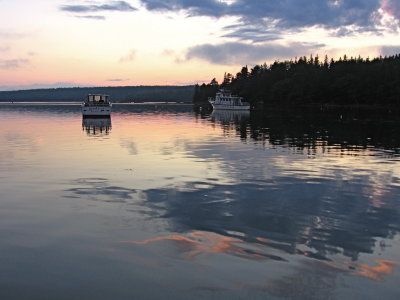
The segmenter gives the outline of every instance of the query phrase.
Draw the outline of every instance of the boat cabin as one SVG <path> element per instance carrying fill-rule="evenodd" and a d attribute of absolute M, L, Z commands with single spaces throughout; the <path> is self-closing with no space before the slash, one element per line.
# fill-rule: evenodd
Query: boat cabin
<path fill-rule="evenodd" d="M 109 99 L 108 101 L 109 95 L 99 94 L 89 94 L 86 99 L 85 102 L 85 104 L 92 106 L 99 105 L 109 105 Z"/>

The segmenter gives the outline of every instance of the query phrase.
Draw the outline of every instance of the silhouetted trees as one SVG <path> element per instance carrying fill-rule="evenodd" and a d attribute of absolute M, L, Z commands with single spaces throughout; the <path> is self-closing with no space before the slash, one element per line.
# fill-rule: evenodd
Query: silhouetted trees
<path fill-rule="evenodd" d="M 196 105 L 208 105 L 208 97 L 214 97 L 219 88 L 220 87 L 218 83 L 214 77 L 214 79 L 213 78 L 209 84 L 207 84 L 203 83 L 201 86 L 197 84 L 196 83 L 193 98 L 193 103 Z M 225 81 L 224 79 L 224 84 L 229 84 Z"/>
<path fill-rule="evenodd" d="M 87 94 L 109 94 L 112 102 L 133 102 L 166 101 L 189 102 L 193 99 L 194 85 L 189 86 L 132 86 L 110 87 L 87 87 L 65 88 L 40 89 L 9 91 L 0 91 L 0 101 L 83 101 Z"/>
<path fill-rule="evenodd" d="M 223 83 L 219 86 L 209 84 L 196 87 L 194 102 L 206 101 L 205 95 L 210 96 L 211 91 L 215 91 L 219 88 L 228 88 L 234 93 L 244 97 L 253 104 L 260 103 L 276 105 L 330 104 L 345 105 L 366 105 L 385 104 L 400 105 L 400 54 L 392 56 L 385 57 L 381 56 L 373 59 L 357 57 L 349 57 L 345 55 L 338 60 L 330 59 L 326 55 L 322 61 L 319 56 L 301 57 L 292 60 L 276 61 L 270 65 L 265 64 L 254 66 L 250 71 L 246 65 L 234 76 L 228 73 L 224 75 Z"/>

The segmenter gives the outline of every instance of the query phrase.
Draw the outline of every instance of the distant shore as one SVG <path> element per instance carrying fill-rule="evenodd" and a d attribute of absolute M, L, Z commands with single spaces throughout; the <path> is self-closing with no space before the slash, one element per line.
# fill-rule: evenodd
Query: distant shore
<path fill-rule="evenodd" d="M 4 102 L 0 101 L 0 105 L 81 105 L 82 102 L 76 102 L 70 101 L 66 102 L 52 101 L 54 102 L 49 101 L 43 102 L 45 101 L 24 101 Z M 132 102 L 128 103 L 112 103 L 112 105 L 165 105 L 194 105 L 190 102 Z"/>
<path fill-rule="evenodd" d="M 74 102 L 82 100 L 86 98 L 88 94 L 104 94 L 109 95 L 110 100 L 114 103 L 126 103 L 157 102 L 193 102 L 194 86 L 121 86 L 119 87 L 91 87 L 69 88 L 43 89 L 22 90 L 14 91 L 0 91 L 0 101 L 13 102 L 23 102 L 27 101 L 34 102 L 53 102 L 57 101 L 64 102 Z"/>

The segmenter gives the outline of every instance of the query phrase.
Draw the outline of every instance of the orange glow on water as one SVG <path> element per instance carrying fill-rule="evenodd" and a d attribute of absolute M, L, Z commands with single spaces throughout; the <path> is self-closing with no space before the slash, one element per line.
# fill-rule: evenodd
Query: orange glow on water
<path fill-rule="evenodd" d="M 380 260 L 378 259 L 374 261 L 379 265 L 377 266 L 371 266 L 364 264 L 356 264 L 355 266 L 361 270 L 352 274 L 357 275 L 365 277 L 376 281 L 383 282 L 384 280 L 383 276 L 385 275 L 389 275 L 393 274 L 395 266 L 399 264 L 400 264 L 399 262 L 387 260 Z"/>
<path fill-rule="evenodd" d="M 252 260 L 267 260 L 272 258 L 271 256 L 263 251 L 266 247 L 259 244 L 247 243 L 242 240 L 221 235 L 209 232 L 198 231 L 190 233 L 186 236 L 178 235 L 171 235 L 162 237 L 158 237 L 142 241 L 128 241 L 127 244 L 142 245 L 147 245 L 160 242 L 174 242 L 181 252 L 185 254 L 185 259 L 192 260 L 199 255 L 212 254 L 225 254 Z M 246 243 L 248 245 L 264 248 L 262 250 L 253 248 L 252 249 L 245 247 Z M 274 256 L 273 259 L 282 260 L 275 256 Z"/>
<path fill-rule="evenodd" d="M 278 257 L 273 257 L 265 252 L 266 246 L 256 243 L 248 243 L 243 240 L 229 237 L 209 232 L 198 231 L 190 233 L 186 236 L 180 235 L 170 235 L 162 237 L 157 237 L 142 241 L 130 241 L 125 243 L 137 245 L 149 245 L 155 243 L 173 242 L 183 255 L 185 259 L 190 261 L 201 255 L 210 254 L 226 254 L 241 258 L 260 261 L 272 259 L 283 260 Z M 375 266 L 370 266 L 366 264 L 350 264 L 359 271 L 349 271 L 348 269 L 332 264 L 321 262 L 321 265 L 338 271 L 349 272 L 349 274 L 365 277 L 376 281 L 383 282 L 385 275 L 392 275 L 396 266 L 400 264 L 399 262 L 388 260 L 380 260 L 378 259 L 374 261 L 379 265 Z M 256 239 L 264 242 L 269 240 L 262 238 Z M 259 249 L 253 250 L 254 246 Z M 250 245 L 252 249 L 248 248 Z"/>

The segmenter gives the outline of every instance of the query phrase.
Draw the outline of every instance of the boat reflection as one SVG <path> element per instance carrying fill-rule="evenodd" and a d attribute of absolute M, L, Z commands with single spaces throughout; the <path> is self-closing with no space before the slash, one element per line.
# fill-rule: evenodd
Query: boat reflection
<path fill-rule="evenodd" d="M 88 135 L 93 136 L 102 136 L 107 135 L 110 133 L 111 129 L 111 117 L 104 117 L 100 118 L 90 117 L 83 117 L 82 120 L 82 126 L 83 130 L 85 130 Z"/>
<path fill-rule="evenodd" d="M 214 124 L 219 124 L 222 128 L 225 136 L 234 135 L 238 135 L 242 140 L 247 138 L 246 132 L 246 128 L 247 128 L 246 124 L 248 124 L 250 119 L 250 110 L 214 110 L 208 119 Z"/>
<path fill-rule="evenodd" d="M 241 122 L 243 121 L 247 121 L 250 117 L 250 111 L 246 110 L 239 111 L 231 110 L 214 110 L 211 115 L 210 117 L 213 122 L 218 122 L 224 125 L 227 125 L 232 123 L 236 124 Z"/>

